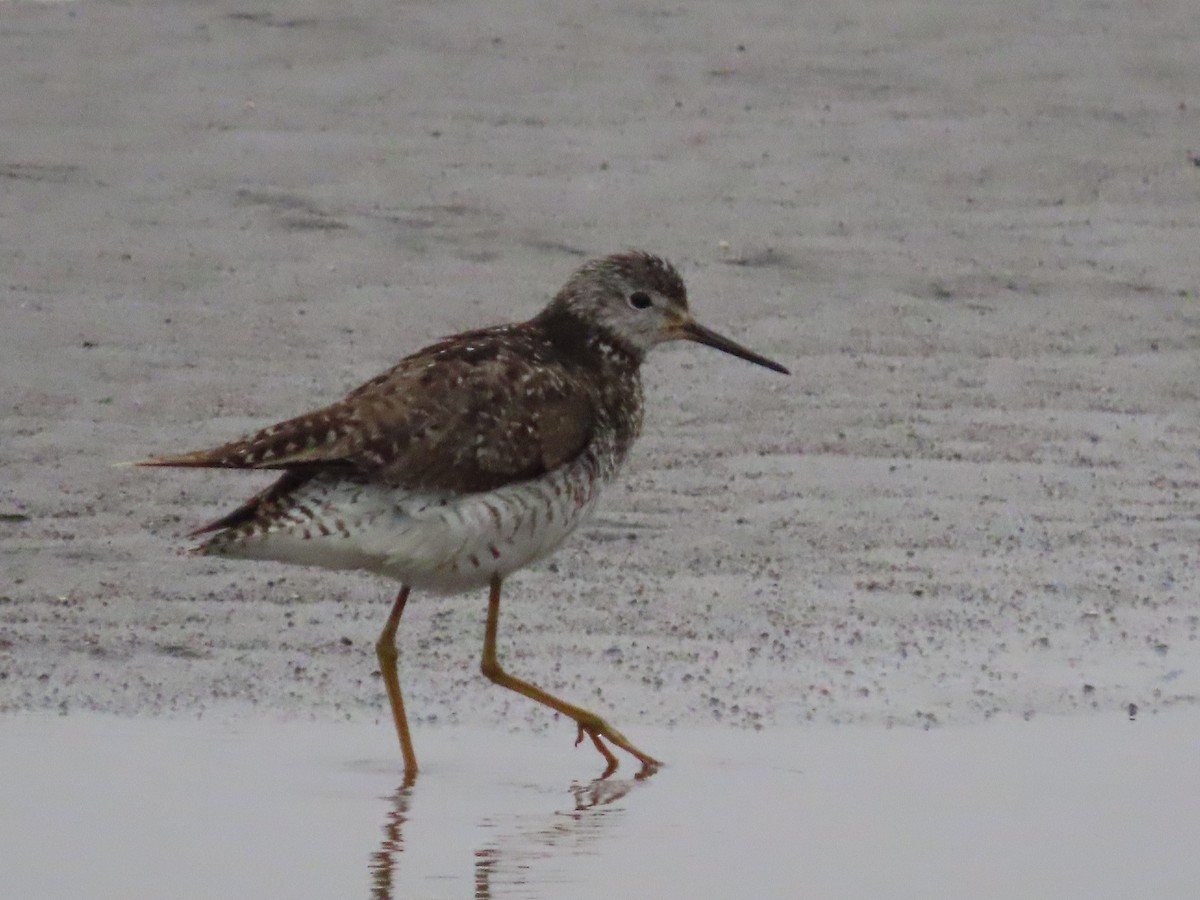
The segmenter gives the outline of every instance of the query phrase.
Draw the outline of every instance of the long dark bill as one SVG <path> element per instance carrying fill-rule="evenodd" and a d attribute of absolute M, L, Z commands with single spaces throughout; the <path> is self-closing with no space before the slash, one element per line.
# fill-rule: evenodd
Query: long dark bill
<path fill-rule="evenodd" d="M 707 345 L 753 363 L 783 374 L 790 374 L 789 370 L 777 363 L 760 355 L 705 327 L 694 322 L 688 322 L 680 327 L 681 336 L 689 340 Z"/>

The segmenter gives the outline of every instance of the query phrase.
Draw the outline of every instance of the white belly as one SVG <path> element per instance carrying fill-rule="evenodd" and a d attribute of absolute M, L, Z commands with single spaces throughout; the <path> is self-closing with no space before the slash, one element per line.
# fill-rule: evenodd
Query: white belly
<path fill-rule="evenodd" d="M 364 546 L 376 547 L 381 563 L 373 571 L 421 589 L 450 593 L 485 585 L 496 575 L 502 577 L 549 555 L 594 511 L 599 494 L 599 484 L 573 494 L 562 485 L 540 480 L 516 484 L 490 492 L 428 503 L 416 498 L 391 507 L 390 514 L 377 519 L 371 536 L 364 535 Z"/>
<path fill-rule="evenodd" d="M 593 459 L 583 458 L 536 479 L 474 494 L 400 492 L 382 485 L 347 483 L 322 475 L 298 490 L 291 509 L 295 512 L 259 534 L 217 537 L 199 549 L 203 553 L 238 558 L 257 558 L 336 569 L 360 569 L 393 578 L 416 589 L 448 594 L 484 586 L 496 575 L 505 576 L 552 553 L 594 511 L 604 479 Z"/>

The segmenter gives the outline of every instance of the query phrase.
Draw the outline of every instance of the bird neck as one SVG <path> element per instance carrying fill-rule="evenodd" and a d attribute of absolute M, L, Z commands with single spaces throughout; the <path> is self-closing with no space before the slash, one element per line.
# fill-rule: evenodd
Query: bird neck
<path fill-rule="evenodd" d="M 575 364 L 596 369 L 620 369 L 637 372 L 644 358 L 644 353 L 607 329 L 597 327 L 592 323 L 586 322 L 572 311 L 557 303 L 552 303 L 533 320 L 545 333 L 549 341 L 564 358 Z"/>

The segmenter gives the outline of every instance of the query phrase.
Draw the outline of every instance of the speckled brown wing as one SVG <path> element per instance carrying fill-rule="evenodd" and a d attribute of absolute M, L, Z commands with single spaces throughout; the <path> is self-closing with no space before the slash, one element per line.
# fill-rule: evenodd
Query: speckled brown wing
<path fill-rule="evenodd" d="M 552 365 L 553 347 L 509 326 L 462 335 L 414 354 L 334 404 L 272 426 L 246 438 L 210 450 L 148 460 L 142 465 L 286 470 L 293 476 L 262 493 L 265 502 L 274 488 L 290 488 L 318 472 L 334 470 L 407 489 L 437 489 L 468 492 L 489 490 L 515 480 L 535 477 L 579 455 L 592 436 L 595 409 L 584 380 L 573 376 L 569 366 Z"/>

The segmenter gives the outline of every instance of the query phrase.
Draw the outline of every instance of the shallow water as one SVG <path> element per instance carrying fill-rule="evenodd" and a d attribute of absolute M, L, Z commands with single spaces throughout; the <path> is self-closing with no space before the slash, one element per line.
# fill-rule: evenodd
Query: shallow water
<path fill-rule="evenodd" d="M 1200 710 L 1183 710 L 1130 721 L 1121 716 L 1013 721 L 921 731 L 856 726 L 773 729 L 755 733 L 705 729 L 628 729 L 641 745 L 670 764 L 645 783 L 621 777 L 590 783 L 600 758 L 586 746 L 573 751 L 567 726 L 546 736 L 455 728 L 417 729 L 417 746 L 424 768 L 415 784 L 404 788 L 387 723 L 306 723 L 253 719 L 147 720 L 84 715 L 18 715 L 0 719 L 0 852 L 6 897 L 172 898 L 455 898 L 770 897 L 1185 897 L 1200 883 Z"/>

